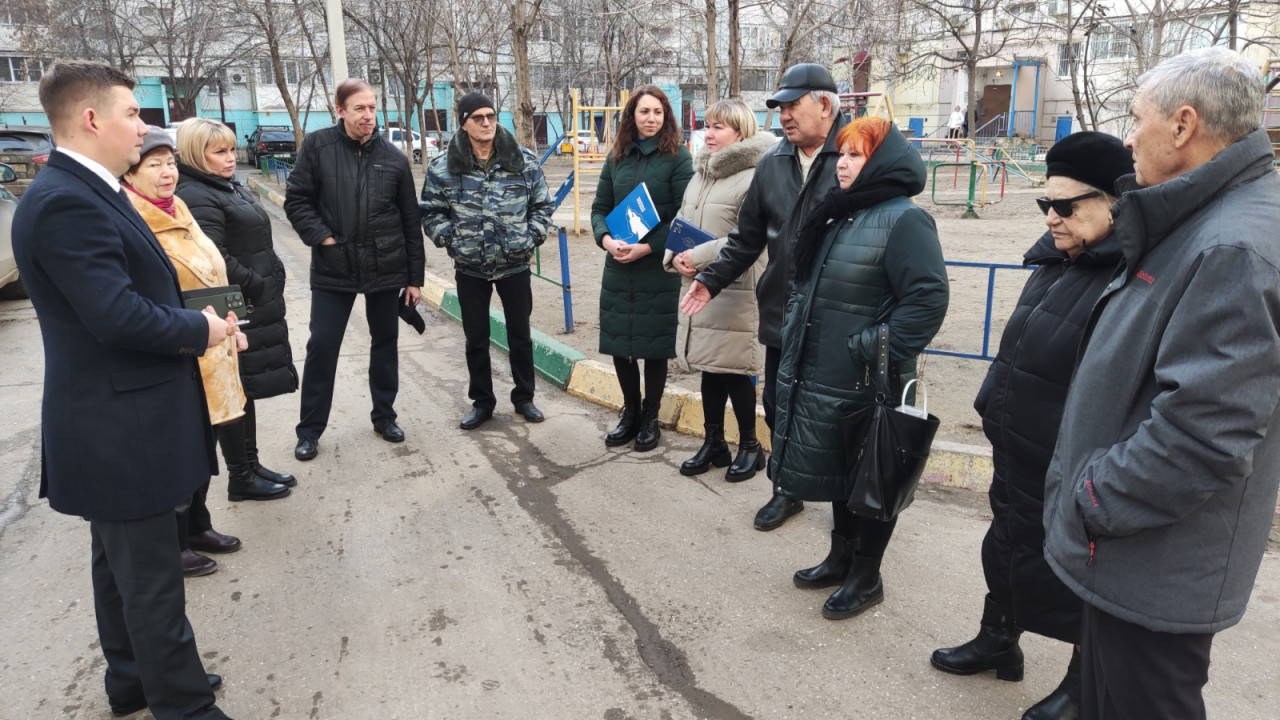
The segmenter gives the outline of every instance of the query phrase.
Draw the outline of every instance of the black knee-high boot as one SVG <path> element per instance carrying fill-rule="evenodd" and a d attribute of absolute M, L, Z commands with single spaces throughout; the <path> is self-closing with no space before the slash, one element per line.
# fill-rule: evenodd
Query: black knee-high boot
<path fill-rule="evenodd" d="M 296 478 L 289 474 L 279 473 L 266 468 L 259 462 L 259 457 L 256 436 L 256 412 L 254 400 L 250 398 L 246 400 L 245 415 L 243 420 L 246 452 L 247 459 L 253 469 L 254 474 L 263 479 L 292 488 L 297 484 Z"/>
<path fill-rule="evenodd" d="M 288 496 L 291 492 L 290 488 L 255 475 L 247 453 L 243 418 L 217 426 L 218 437 L 228 474 L 228 500 L 235 502 L 246 500 L 273 500 Z"/>

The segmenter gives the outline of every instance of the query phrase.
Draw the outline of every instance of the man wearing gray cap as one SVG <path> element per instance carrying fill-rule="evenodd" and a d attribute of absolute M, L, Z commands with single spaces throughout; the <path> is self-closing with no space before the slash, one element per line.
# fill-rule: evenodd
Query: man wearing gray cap
<path fill-rule="evenodd" d="M 840 101 L 832 75 L 820 65 L 804 63 L 791 66 L 782 77 L 780 89 L 765 103 L 778 111 L 786 138 L 764 153 L 741 206 L 737 224 L 717 259 L 696 277 L 680 308 L 687 314 L 695 315 L 717 294 L 747 270 L 767 248 L 769 260 L 756 288 L 760 311 L 759 338 L 766 351 L 763 399 L 766 422 L 772 430 L 774 415 L 774 389 L 781 352 L 781 327 L 787 298 L 796 272 L 791 254 L 796 234 L 808 213 L 837 183 L 835 167 L 839 155 L 835 136 L 847 122 L 840 110 Z M 754 526 L 765 532 L 781 526 L 787 518 L 803 509 L 803 502 L 774 493 L 770 501 L 757 513 Z M 755 444 L 757 470 L 766 463 L 752 429 L 739 428 L 744 450 Z"/>

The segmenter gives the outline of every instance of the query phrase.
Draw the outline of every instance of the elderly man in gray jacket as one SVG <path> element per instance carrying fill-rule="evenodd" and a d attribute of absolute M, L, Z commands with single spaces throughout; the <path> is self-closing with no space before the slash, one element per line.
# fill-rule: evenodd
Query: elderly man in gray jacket
<path fill-rule="evenodd" d="M 1126 262 L 1092 312 L 1047 479 L 1045 509 L 1046 559 L 1065 584 L 1084 600 L 1082 718 L 1201 718 L 1213 634 L 1237 623 L 1245 611 L 1273 521 L 1280 473 L 1280 253 L 1274 230 L 1280 214 L 1280 186 L 1267 133 L 1258 127 L 1264 92 L 1258 69 L 1234 51 L 1212 47 L 1171 58 L 1143 76 L 1132 104 L 1134 128 L 1125 143 L 1134 151 L 1136 174 L 1119 180 L 1120 199 L 1114 207 L 1114 230 Z"/>

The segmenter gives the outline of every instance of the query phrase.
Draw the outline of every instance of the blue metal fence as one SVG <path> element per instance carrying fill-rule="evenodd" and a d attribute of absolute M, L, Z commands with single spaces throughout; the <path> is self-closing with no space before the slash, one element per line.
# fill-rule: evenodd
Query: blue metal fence
<path fill-rule="evenodd" d="M 288 176 L 293 167 L 293 164 L 281 161 L 271 156 L 263 157 L 263 172 L 276 182 L 282 184 L 287 184 Z"/>
<path fill-rule="evenodd" d="M 561 274 L 559 280 L 542 275 L 541 248 L 535 249 L 534 267 L 533 275 L 561 288 L 564 310 L 565 333 L 574 333 L 574 327 L 567 234 L 563 227 L 557 227 L 557 234 Z M 575 173 L 571 173 L 557 190 L 554 196 L 555 205 L 553 211 L 558 210 L 573 187 Z M 568 135 L 562 135 L 548 147 L 540 159 L 539 164 L 544 165 L 553 154 L 557 154 L 558 148 Z"/>
<path fill-rule="evenodd" d="M 990 351 L 990 341 L 991 337 L 995 279 L 997 270 L 1027 270 L 1035 268 L 1025 268 L 1021 265 L 1004 263 L 986 263 L 959 261 L 946 261 L 945 266 L 950 267 L 959 267 L 987 269 L 987 284 L 982 337 L 982 350 L 980 354 L 928 348 L 923 353 L 954 357 L 990 361 L 995 357 Z"/>

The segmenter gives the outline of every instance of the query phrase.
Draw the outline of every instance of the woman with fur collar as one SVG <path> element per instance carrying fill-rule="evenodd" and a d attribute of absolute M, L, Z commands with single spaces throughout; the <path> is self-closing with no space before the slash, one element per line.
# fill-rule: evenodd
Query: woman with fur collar
<path fill-rule="evenodd" d="M 682 474 L 691 476 L 728 465 L 726 480 L 734 483 L 752 478 L 764 465 L 764 453 L 755 435 L 756 396 L 751 377 L 761 375 L 765 353 L 757 338 L 758 313 L 756 283 L 769 258 L 766 252 L 697 316 L 680 315 L 676 343 L 677 361 L 682 369 L 702 371 L 701 388 L 704 413 L 705 442 L 695 455 L 681 465 Z M 705 112 L 706 147 L 698 152 L 693 163 L 695 174 L 686 189 L 678 217 L 717 238 L 676 254 L 670 248 L 665 251 L 664 268 L 684 275 L 682 293 L 687 292 L 694 276 L 717 258 L 737 220 L 739 208 L 763 153 L 777 141 L 772 133 L 759 133 L 755 115 L 743 101 L 734 99 L 717 102 Z M 739 432 L 739 450 L 735 459 L 724 439 L 725 405 L 731 398 Z"/>

